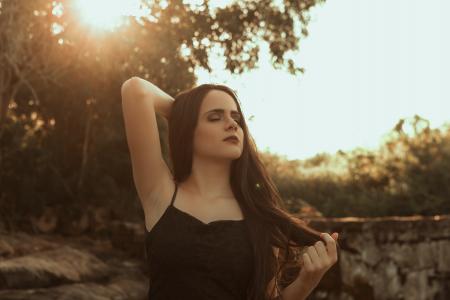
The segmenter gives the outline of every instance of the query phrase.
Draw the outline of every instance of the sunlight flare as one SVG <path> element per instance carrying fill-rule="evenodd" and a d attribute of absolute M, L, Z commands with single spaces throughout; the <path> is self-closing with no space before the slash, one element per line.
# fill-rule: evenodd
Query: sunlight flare
<path fill-rule="evenodd" d="M 122 24 L 123 17 L 128 16 L 138 16 L 142 15 L 142 10 L 140 6 L 140 0 L 88 0 L 76 0 L 75 6 L 79 13 L 81 21 L 82 21 L 97 29 L 107 29 L 112 30 Z"/>

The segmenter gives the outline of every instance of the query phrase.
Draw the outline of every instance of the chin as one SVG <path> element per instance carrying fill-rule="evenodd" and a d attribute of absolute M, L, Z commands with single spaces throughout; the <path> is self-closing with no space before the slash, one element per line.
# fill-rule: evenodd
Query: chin
<path fill-rule="evenodd" d="M 238 158 L 242 155 L 242 151 L 239 151 L 236 150 L 232 151 L 221 151 L 221 153 L 217 153 L 216 151 L 216 156 L 218 156 L 222 158 L 227 159 L 233 160 Z"/>
<path fill-rule="evenodd" d="M 236 155 L 232 155 L 228 156 L 229 159 L 234 160 L 240 158 L 242 154 L 242 152 L 240 152 L 240 153 Z"/>

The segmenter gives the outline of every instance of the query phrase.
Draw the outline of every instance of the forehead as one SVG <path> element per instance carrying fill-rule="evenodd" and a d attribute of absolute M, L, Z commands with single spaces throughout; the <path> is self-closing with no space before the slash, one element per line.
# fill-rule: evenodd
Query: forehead
<path fill-rule="evenodd" d="M 211 90 L 206 94 L 205 98 L 204 98 L 200 108 L 200 112 L 201 114 L 210 110 L 214 109 L 237 110 L 237 106 L 232 96 L 225 92 L 220 90 Z"/>

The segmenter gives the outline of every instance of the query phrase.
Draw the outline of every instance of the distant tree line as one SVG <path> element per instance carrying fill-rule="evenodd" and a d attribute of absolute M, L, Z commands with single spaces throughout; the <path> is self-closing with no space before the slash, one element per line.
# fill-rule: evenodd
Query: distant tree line
<path fill-rule="evenodd" d="M 388 134 L 382 146 L 374 152 L 359 148 L 347 153 L 340 151 L 334 155 L 326 154 L 319 154 L 310 159 L 289 161 L 268 153 L 265 160 L 271 171 L 272 176 L 285 200 L 290 211 L 297 212 L 299 208 L 299 199 L 305 200 L 319 210 L 324 216 L 335 217 L 354 216 L 367 217 L 400 215 L 434 215 L 450 213 L 450 123 L 440 128 L 431 129 L 429 121 L 416 115 L 409 120 L 401 119 Z"/>

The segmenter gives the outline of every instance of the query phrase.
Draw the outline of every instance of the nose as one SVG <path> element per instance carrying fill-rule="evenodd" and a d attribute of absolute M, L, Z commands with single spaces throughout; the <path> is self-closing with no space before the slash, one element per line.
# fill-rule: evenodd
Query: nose
<path fill-rule="evenodd" d="M 227 129 L 234 128 L 236 131 L 238 127 L 237 121 L 230 117 L 231 118 L 227 118 Z"/>

